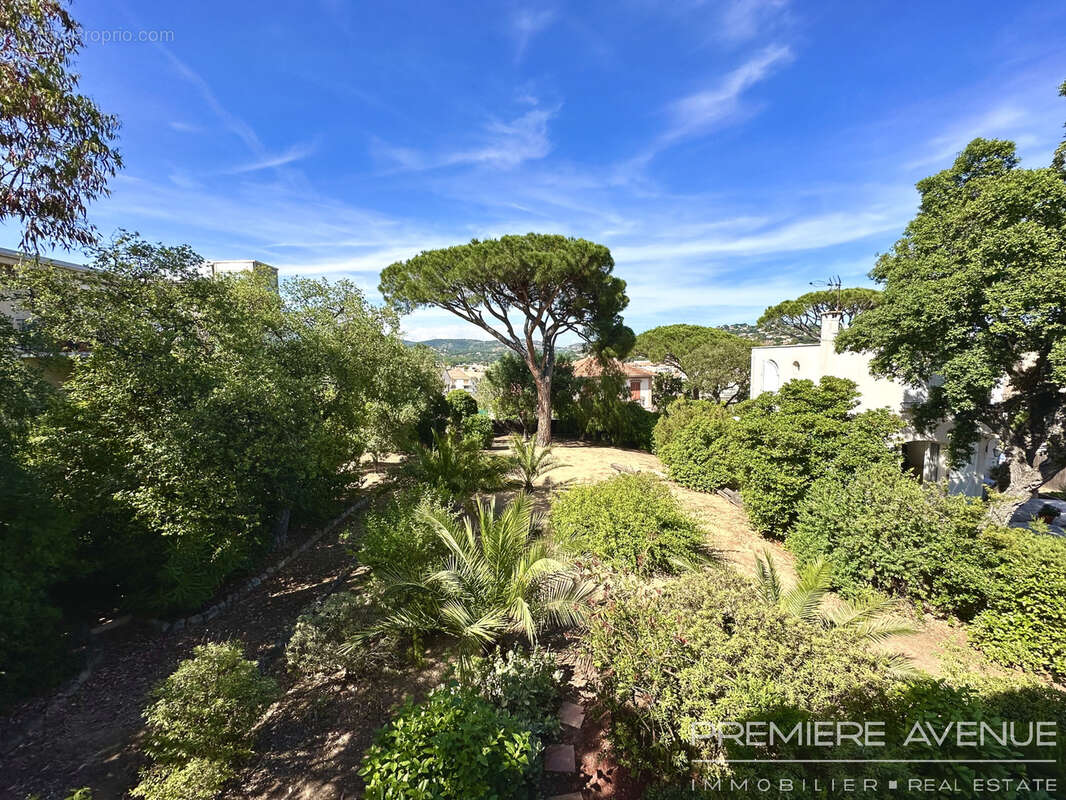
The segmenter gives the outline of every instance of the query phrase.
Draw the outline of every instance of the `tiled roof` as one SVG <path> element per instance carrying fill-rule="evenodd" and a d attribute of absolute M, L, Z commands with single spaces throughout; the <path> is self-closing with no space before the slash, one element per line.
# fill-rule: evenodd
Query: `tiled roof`
<path fill-rule="evenodd" d="M 574 363 L 574 374 L 578 377 L 596 377 L 602 373 L 602 366 L 594 356 L 589 356 Z M 613 365 L 627 377 L 632 378 L 652 377 L 654 373 L 637 366 L 621 362 L 616 359 L 611 359 Z"/>

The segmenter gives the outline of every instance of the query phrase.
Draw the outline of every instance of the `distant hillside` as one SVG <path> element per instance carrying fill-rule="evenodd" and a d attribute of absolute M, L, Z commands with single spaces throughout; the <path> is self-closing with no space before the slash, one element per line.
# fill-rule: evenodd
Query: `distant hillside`
<path fill-rule="evenodd" d="M 768 330 L 756 325 L 748 323 L 737 323 L 717 326 L 721 329 L 738 336 L 756 341 L 760 344 L 775 345 L 785 345 L 803 343 L 797 337 Z"/>
<path fill-rule="evenodd" d="M 419 341 L 405 341 L 409 345 L 425 345 L 437 351 L 442 357 L 446 365 L 474 363 L 489 364 L 499 359 L 509 349 L 497 341 L 458 338 L 452 339 L 441 338 Z M 559 346 L 557 353 L 579 352 L 581 344 Z"/>

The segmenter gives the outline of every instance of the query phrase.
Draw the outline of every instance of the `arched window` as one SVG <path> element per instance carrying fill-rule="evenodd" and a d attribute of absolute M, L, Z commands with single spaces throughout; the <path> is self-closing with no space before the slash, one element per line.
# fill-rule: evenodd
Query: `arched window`
<path fill-rule="evenodd" d="M 793 375 L 798 376 L 800 372 L 800 364 L 797 360 L 792 363 Z"/>
<path fill-rule="evenodd" d="M 763 391 L 769 391 L 773 392 L 778 390 L 781 384 L 778 363 L 771 359 L 764 362 L 763 369 Z"/>

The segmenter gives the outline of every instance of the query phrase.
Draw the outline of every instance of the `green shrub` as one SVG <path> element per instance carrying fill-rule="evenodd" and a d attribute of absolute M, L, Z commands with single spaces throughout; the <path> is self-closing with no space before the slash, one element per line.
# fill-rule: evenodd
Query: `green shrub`
<path fill-rule="evenodd" d="M 559 495 L 553 502 L 550 513 L 550 522 L 553 534 L 569 550 L 591 553 L 614 567 L 644 574 L 659 572 L 676 572 L 688 562 L 698 560 L 706 551 L 705 536 L 696 523 L 686 515 L 666 485 L 652 476 L 624 474 L 595 484 L 575 487 Z"/>
<path fill-rule="evenodd" d="M 415 423 L 414 430 L 418 442 L 429 447 L 433 442 L 434 434 L 443 435 L 447 428 L 451 409 L 445 397 L 437 392 L 433 392 L 427 399 Z"/>
<path fill-rule="evenodd" d="M 691 745 L 694 721 L 793 719 L 807 715 L 824 720 L 877 697 L 893 682 L 883 659 L 872 654 L 848 632 L 798 620 L 762 600 L 754 586 L 728 568 L 689 573 L 657 589 L 638 582 L 619 585 L 594 616 L 586 640 L 587 654 L 601 678 L 601 696 L 613 713 L 612 740 L 623 764 L 661 776 L 687 777 L 693 757 L 712 759 L 720 755 L 712 739 L 697 747 Z"/>
<path fill-rule="evenodd" d="M 370 627 L 376 608 L 375 598 L 368 594 L 356 594 L 349 592 L 336 592 L 298 618 L 285 651 L 287 665 L 290 671 L 301 675 L 332 674 L 342 671 L 348 674 L 359 673 L 389 662 L 396 652 L 396 641 L 389 637 L 376 637 L 365 640 L 360 648 L 346 648 L 342 646 L 357 633 Z"/>
<path fill-rule="evenodd" d="M 802 565 L 824 557 L 833 565 L 834 585 L 853 592 L 867 586 L 892 595 L 907 597 L 964 618 L 970 618 L 983 606 L 987 589 L 987 572 L 992 562 L 990 548 L 980 537 L 977 529 L 985 511 L 982 502 L 947 494 L 939 484 L 923 484 L 892 465 L 874 465 L 844 479 L 831 475 L 814 482 L 801 505 L 797 522 L 785 540 Z"/>
<path fill-rule="evenodd" d="M 733 470 L 730 460 L 730 431 L 733 425 L 732 413 L 720 404 L 706 400 L 691 400 L 683 398 L 672 403 L 660 417 L 654 431 L 654 451 L 668 468 L 670 478 L 687 487 L 700 491 L 709 492 L 734 483 Z"/>
<path fill-rule="evenodd" d="M 360 773 L 366 782 L 366 796 L 371 800 L 499 800 L 531 797 L 540 748 L 538 740 L 516 720 L 496 708 L 472 691 L 442 688 L 434 692 L 422 703 L 406 702 L 379 733 L 376 741 L 368 750 Z"/>
<path fill-rule="evenodd" d="M 449 435 L 441 436 L 434 433 L 432 447 L 417 445 L 406 467 L 408 475 L 419 485 L 432 490 L 452 503 L 465 504 L 475 493 L 499 490 L 506 485 L 506 477 L 511 469 L 511 460 L 489 453 L 483 452 L 480 443 Z"/>
<path fill-rule="evenodd" d="M 129 793 L 135 797 L 141 797 L 147 800 L 215 800 L 225 783 L 235 776 L 235 770 L 225 762 L 202 758 L 194 758 L 179 766 L 155 766 L 148 769 L 142 776 L 142 781 Z"/>
<path fill-rule="evenodd" d="M 0 709 L 33 692 L 42 690 L 61 680 L 71 661 L 61 613 L 50 593 L 60 576 L 74 573 L 71 555 L 75 542 L 70 521 L 48 494 L 37 476 L 9 450 L 12 444 L 0 426 Z"/>
<path fill-rule="evenodd" d="M 195 648 L 193 657 L 181 662 L 176 670 L 153 691 L 153 703 L 145 710 L 147 733 L 145 749 L 155 763 L 144 775 L 134 793 L 149 800 L 169 800 L 180 797 L 211 797 L 231 772 L 233 765 L 251 754 L 251 731 L 277 692 L 275 681 L 259 674 L 256 662 L 245 660 L 237 643 L 201 645 Z"/>
<path fill-rule="evenodd" d="M 553 654 L 535 646 L 529 653 L 517 648 L 503 652 L 497 649 L 490 656 L 473 658 L 465 682 L 482 697 L 520 722 L 523 728 L 542 738 L 559 730 L 560 725 L 557 714 L 562 676 Z"/>
<path fill-rule="evenodd" d="M 733 461 L 750 521 L 761 532 L 781 536 L 791 527 L 805 494 L 815 479 L 829 473 L 845 476 L 857 469 L 877 463 L 899 464 L 900 456 L 890 439 L 903 427 L 902 419 L 884 409 L 853 413 L 859 401 L 854 382 L 826 375 L 817 385 L 808 380 L 793 380 L 783 385 L 777 393 L 765 393 L 738 406 L 739 419 L 733 429 Z"/>
<path fill-rule="evenodd" d="M 988 606 L 974 621 L 971 631 L 972 639 L 997 662 L 1049 674 L 1059 679 L 1066 677 L 1066 539 L 1019 529 L 997 529 L 987 532 L 988 541 L 997 549 L 998 564 L 992 569 L 989 585 Z"/>
<path fill-rule="evenodd" d="M 356 557 L 359 562 L 366 565 L 376 572 L 391 571 L 419 574 L 430 564 L 440 561 L 445 553 L 445 548 L 426 513 L 448 512 L 446 504 L 436 497 L 437 493 L 414 487 L 393 493 L 385 503 L 365 516 Z"/>
<path fill-rule="evenodd" d="M 465 419 L 478 413 L 478 407 L 476 399 L 469 393 L 461 389 L 455 389 L 448 392 L 445 398 L 449 408 L 449 417 L 452 425 L 459 426 Z"/>
<path fill-rule="evenodd" d="M 464 440 L 470 440 L 476 442 L 481 449 L 491 446 L 494 436 L 494 427 L 492 419 L 486 415 L 476 414 L 464 418 L 460 426 L 461 436 Z"/>

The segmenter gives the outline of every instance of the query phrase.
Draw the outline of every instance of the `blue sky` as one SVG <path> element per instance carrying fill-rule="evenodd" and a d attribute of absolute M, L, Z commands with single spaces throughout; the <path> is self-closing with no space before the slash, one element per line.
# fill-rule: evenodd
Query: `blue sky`
<path fill-rule="evenodd" d="M 352 278 L 374 298 L 380 268 L 425 249 L 506 233 L 559 232 L 608 244 L 631 297 L 625 320 L 636 330 L 675 321 L 715 324 L 754 320 L 765 306 L 808 290 L 810 282 L 838 273 L 850 284 L 864 283 L 875 256 L 893 243 L 916 208 L 915 180 L 948 165 L 954 153 L 976 135 L 1013 138 L 1027 165 L 1045 164 L 1061 136 L 1066 107 L 1056 88 L 1066 77 L 1066 4 L 1041 2 L 790 2 L 786 0 L 542 3 L 200 2 L 163 3 L 75 0 L 72 9 L 90 39 L 78 62 L 84 90 L 122 120 L 121 147 L 127 166 L 112 184 L 112 197 L 93 206 L 92 218 L 105 234 L 124 226 L 154 240 L 188 243 L 208 259 L 259 258 L 290 274 Z M 444 312 L 424 311 L 404 321 L 410 337 L 485 335 Z M 103 41 L 103 31 L 171 31 L 168 43 Z M 15 246 L 17 231 L 0 228 L 0 244 Z"/>

